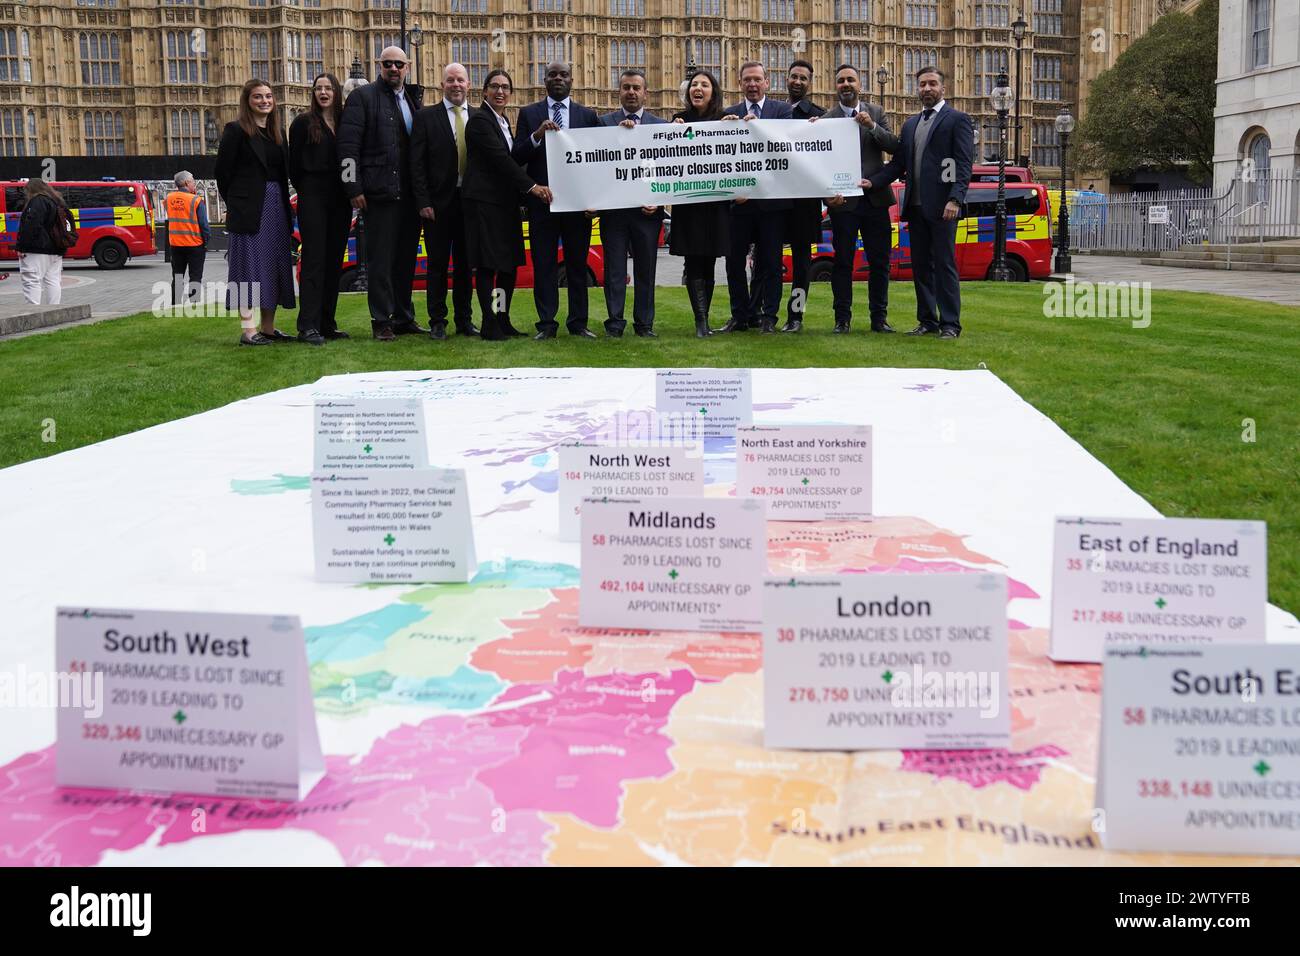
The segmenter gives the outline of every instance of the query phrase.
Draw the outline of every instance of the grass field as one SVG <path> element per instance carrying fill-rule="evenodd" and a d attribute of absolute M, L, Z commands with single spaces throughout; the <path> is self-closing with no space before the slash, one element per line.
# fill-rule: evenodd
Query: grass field
<path fill-rule="evenodd" d="M 487 342 L 407 336 L 387 345 L 371 341 L 363 296 L 345 296 L 339 324 L 355 338 L 318 348 L 295 344 L 240 349 L 237 319 L 141 315 L 0 343 L 0 467 L 50 455 L 329 374 L 367 370 L 513 366 L 924 367 L 967 369 L 984 365 L 1049 417 L 1167 516 L 1256 518 L 1269 522 L 1270 601 L 1300 613 L 1300 310 L 1226 297 L 1154 291 L 1150 327 L 1136 330 L 1128 319 L 1045 319 L 1041 284 L 966 283 L 963 287 L 964 336 L 955 342 L 867 334 L 864 321 L 850 336 L 830 335 L 829 288 L 815 286 L 804 333 L 798 336 L 749 333 L 696 340 L 683 289 L 658 290 L 657 339 L 577 340 Z M 892 324 L 905 331 L 915 306 L 909 283 L 891 287 Z M 531 330 L 531 291 L 520 290 L 513 309 L 515 326 Z M 599 289 L 591 292 L 591 327 L 598 332 L 605 313 Z M 725 288 L 718 288 L 712 324 L 725 321 Z M 285 315 L 280 328 L 293 331 L 293 316 Z M 864 307 L 865 285 L 854 292 Z"/>

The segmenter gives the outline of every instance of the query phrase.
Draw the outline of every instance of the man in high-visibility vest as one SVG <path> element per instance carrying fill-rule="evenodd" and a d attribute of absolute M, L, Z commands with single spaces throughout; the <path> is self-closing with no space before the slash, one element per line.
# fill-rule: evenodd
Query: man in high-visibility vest
<path fill-rule="evenodd" d="M 173 302 L 178 305 L 193 295 L 202 301 L 201 286 L 206 255 L 206 248 L 211 236 L 205 200 L 197 194 L 197 183 L 189 171 L 179 171 L 174 178 L 176 189 L 168 194 L 165 201 L 173 277 Z M 189 281 L 183 279 L 187 272 Z"/>

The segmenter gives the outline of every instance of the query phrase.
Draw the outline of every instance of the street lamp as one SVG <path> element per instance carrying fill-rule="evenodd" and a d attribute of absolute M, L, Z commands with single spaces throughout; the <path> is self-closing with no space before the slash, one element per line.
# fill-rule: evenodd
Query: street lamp
<path fill-rule="evenodd" d="M 1019 164 L 1028 165 L 1021 162 L 1023 158 L 1020 152 L 1021 120 L 1021 60 L 1022 44 L 1027 32 L 1028 25 L 1023 16 L 1022 8 L 1016 21 L 1011 24 L 1012 32 L 1016 46 L 1015 121 L 1015 147 L 1014 154 Z"/>
<path fill-rule="evenodd" d="M 1000 72 L 995 82 L 995 86 L 989 97 L 992 108 L 997 112 L 999 137 L 998 164 L 998 183 L 993 262 L 990 276 L 993 281 L 1010 281 L 1011 277 L 1007 266 L 1006 255 L 1007 212 L 1005 197 L 1005 170 L 1007 135 L 1007 118 L 1013 95 L 1007 75 Z"/>
<path fill-rule="evenodd" d="M 1060 142 L 1060 162 L 1061 172 L 1060 195 L 1060 207 L 1058 227 L 1058 247 L 1053 271 L 1059 274 L 1066 274 L 1072 272 L 1072 264 L 1069 249 L 1069 229 L 1068 206 L 1066 192 L 1066 153 L 1069 137 L 1075 126 L 1075 120 L 1067 107 L 1062 107 L 1055 121 L 1055 126 Z"/>
<path fill-rule="evenodd" d="M 423 31 L 417 21 L 413 26 L 410 32 L 409 37 L 410 43 L 414 50 L 415 86 L 422 86 L 422 79 L 420 67 L 420 51 L 423 41 Z"/>
<path fill-rule="evenodd" d="M 364 214 L 360 211 L 355 212 L 356 261 L 356 278 L 352 288 L 356 291 L 366 291 L 368 287 L 368 280 L 365 251 Z M 354 55 L 348 78 L 343 85 L 344 102 L 356 90 L 368 83 L 358 54 Z M 353 175 L 358 175 L 360 170 L 353 170 Z"/>
<path fill-rule="evenodd" d="M 890 78 L 890 74 L 887 68 L 882 64 L 875 72 L 876 81 L 880 89 L 880 104 L 883 110 L 884 106 L 885 88 Z"/>

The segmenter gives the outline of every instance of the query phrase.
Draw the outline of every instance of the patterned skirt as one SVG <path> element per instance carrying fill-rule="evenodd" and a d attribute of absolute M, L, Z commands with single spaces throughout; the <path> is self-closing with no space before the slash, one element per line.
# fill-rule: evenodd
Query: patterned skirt
<path fill-rule="evenodd" d="M 296 304 L 289 231 L 284 220 L 284 202 L 278 182 L 266 182 L 259 232 L 252 234 L 230 233 L 229 240 L 226 307 L 232 310 L 245 309 L 295 308 Z"/>

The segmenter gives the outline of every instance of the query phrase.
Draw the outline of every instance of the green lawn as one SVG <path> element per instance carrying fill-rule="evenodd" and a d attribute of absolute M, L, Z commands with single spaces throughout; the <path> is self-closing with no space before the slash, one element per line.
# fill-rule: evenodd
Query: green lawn
<path fill-rule="evenodd" d="M 318 348 L 289 344 L 258 348 L 237 348 L 238 322 L 230 318 L 154 317 L 147 314 L 0 343 L 0 467 L 53 454 L 328 374 L 379 369 L 522 366 L 898 366 L 991 369 L 1168 516 L 1263 518 L 1270 527 L 1270 600 L 1300 612 L 1300 310 L 1240 299 L 1174 292 L 1153 292 L 1150 328 L 1134 329 L 1126 319 L 1044 318 L 1042 285 L 967 283 L 963 286 L 965 335 L 956 342 L 865 334 L 830 335 L 829 287 L 814 287 L 806 331 L 798 336 L 747 333 L 696 341 L 683 289 L 658 290 L 658 339 L 578 340 L 487 342 L 409 336 L 387 345 L 371 341 L 363 297 L 345 295 L 340 324 L 356 338 Z M 910 284 L 896 283 L 890 291 L 894 325 L 905 330 L 915 304 Z M 531 292 L 520 290 L 513 310 L 517 327 L 531 329 Z M 592 290 L 592 328 L 598 331 L 605 314 L 599 290 Z M 724 321 L 726 287 L 718 286 L 712 324 Z M 55 421 L 57 442 L 41 440 L 48 419 Z M 1255 441 L 1243 441 L 1244 419 L 1254 419 Z M 865 307 L 866 286 L 859 283 L 854 294 Z M 291 314 L 280 325 L 292 331 Z"/>

